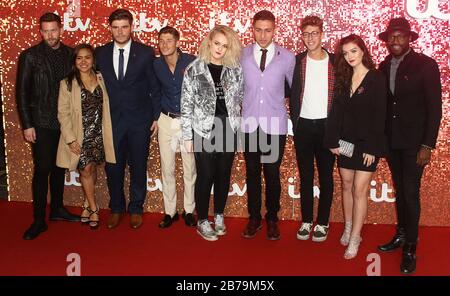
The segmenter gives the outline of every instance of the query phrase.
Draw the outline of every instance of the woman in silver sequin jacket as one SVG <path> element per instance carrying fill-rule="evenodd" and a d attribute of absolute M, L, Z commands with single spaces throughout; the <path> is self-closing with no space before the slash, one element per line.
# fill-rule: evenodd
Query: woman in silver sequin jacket
<path fill-rule="evenodd" d="M 196 165 L 197 175 L 195 187 L 195 199 L 198 217 L 197 231 L 205 240 L 214 241 L 226 233 L 226 229 L 223 215 L 227 199 L 230 181 L 231 170 L 237 143 L 237 133 L 240 128 L 241 105 L 243 98 L 243 73 L 239 62 L 241 46 L 238 36 L 233 30 L 225 26 L 215 26 L 201 44 L 199 50 L 199 57 L 188 66 L 185 71 L 181 96 L 181 118 L 182 134 L 185 149 L 189 152 L 194 152 Z M 208 220 L 210 192 L 214 184 L 214 230 Z"/>
<path fill-rule="evenodd" d="M 193 140 L 193 131 L 205 138 L 209 139 L 213 124 L 215 115 L 216 103 L 216 93 L 213 79 L 208 68 L 210 53 L 206 53 L 204 57 L 200 51 L 199 57 L 195 60 L 186 68 L 182 87 L 181 100 L 181 119 L 183 140 Z M 226 105 L 231 126 L 235 132 L 240 128 L 241 105 L 243 100 L 243 78 L 242 69 L 239 63 L 239 50 L 230 56 L 223 57 L 223 68 L 221 77 L 225 100 Z"/>

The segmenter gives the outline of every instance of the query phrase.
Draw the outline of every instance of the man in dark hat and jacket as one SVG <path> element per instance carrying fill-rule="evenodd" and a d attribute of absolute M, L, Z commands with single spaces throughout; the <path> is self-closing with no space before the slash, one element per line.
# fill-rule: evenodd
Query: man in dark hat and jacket
<path fill-rule="evenodd" d="M 377 248 L 383 252 L 391 252 L 403 246 L 403 252 L 400 271 L 406 274 L 414 272 L 416 268 L 416 247 L 418 239 L 418 230 L 420 215 L 420 191 L 421 179 L 424 168 L 430 161 L 432 151 L 435 147 L 442 114 L 441 85 L 439 68 L 435 60 L 421 53 L 417 53 L 409 45 L 418 38 L 418 33 L 411 31 L 409 22 L 403 17 L 391 19 L 385 32 L 380 33 L 377 37 L 386 43 L 387 48 L 390 53 L 380 65 L 380 70 L 384 72 L 389 86 L 386 129 L 389 147 L 388 163 L 392 174 L 396 196 L 396 204 L 398 224 L 396 233 L 391 241 Z"/>

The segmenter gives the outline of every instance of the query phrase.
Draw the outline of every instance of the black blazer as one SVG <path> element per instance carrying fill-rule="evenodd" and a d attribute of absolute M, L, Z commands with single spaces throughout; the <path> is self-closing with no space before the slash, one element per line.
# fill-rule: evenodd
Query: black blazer
<path fill-rule="evenodd" d="M 388 90 L 388 96 L 386 130 L 390 148 L 397 149 L 404 149 L 417 148 L 422 144 L 434 148 L 435 146 L 442 114 L 442 101 L 441 96 L 442 92 L 439 69 L 437 63 L 431 58 L 423 54 L 417 53 L 411 49 L 400 64 L 396 73 L 395 94 Z M 387 85 L 389 85 L 391 54 L 380 65 L 379 69 L 385 74 L 387 81 Z"/>
<path fill-rule="evenodd" d="M 307 51 L 304 51 L 296 56 L 296 64 L 294 70 L 292 83 L 292 87 L 290 92 L 289 101 L 290 117 L 293 124 L 293 131 L 295 132 L 300 114 L 301 108 L 300 96 L 301 96 L 303 89 L 304 77 L 302 77 L 302 71 L 301 67 L 303 58 L 304 60 L 307 55 Z M 335 59 L 335 55 L 327 51 L 329 58 L 329 62 L 334 66 Z"/>
<path fill-rule="evenodd" d="M 324 146 L 327 148 L 339 148 L 338 140 L 343 139 L 349 141 L 360 147 L 360 151 L 379 157 L 384 155 L 386 151 L 385 138 L 384 132 L 385 128 L 387 91 L 385 76 L 379 70 L 370 70 L 366 75 L 361 84 L 351 98 L 349 90 L 345 95 L 336 94 L 333 102 L 331 111 L 328 117 L 324 140 Z"/>
<path fill-rule="evenodd" d="M 107 89 L 110 101 L 110 107 L 113 130 L 118 126 L 118 122 L 121 121 L 130 127 L 148 127 L 158 118 L 160 110 L 159 85 L 156 79 L 153 68 L 153 62 L 155 58 L 154 51 L 151 47 L 147 46 L 133 40 L 130 49 L 130 53 L 126 71 L 123 81 L 119 81 L 116 76 L 113 65 L 113 53 L 114 43 L 111 42 L 96 49 L 96 64 L 98 69 L 102 73 Z"/>

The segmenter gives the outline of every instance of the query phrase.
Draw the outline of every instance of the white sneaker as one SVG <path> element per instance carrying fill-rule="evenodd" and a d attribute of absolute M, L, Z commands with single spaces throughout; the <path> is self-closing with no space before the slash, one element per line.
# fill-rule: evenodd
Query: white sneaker
<path fill-rule="evenodd" d="M 307 240 L 309 239 L 313 224 L 314 223 L 307 223 L 303 222 L 301 226 L 297 233 L 297 239 L 302 240 Z"/>
<path fill-rule="evenodd" d="M 212 223 L 207 220 L 202 220 L 204 221 L 199 221 L 197 227 L 197 233 L 201 236 L 206 240 L 210 241 L 214 241 L 218 240 L 217 234 L 216 233 L 213 229 L 210 224 Z"/>
<path fill-rule="evenodd" d="M 314 227 L 312 241 L 315 242 L 322 242 L 326 240 L 327 238 L 328 233 L 329 229 L 329 225 L 322 225 L 318 224 Z"/>
<path fill-rule="evenodd" d="M 214 220 L 215 228 L 216 235 L 221 236 L 226 234 L 226 227 L 224 223 L 224 215 L 222 214 L 215 214 Z"/>

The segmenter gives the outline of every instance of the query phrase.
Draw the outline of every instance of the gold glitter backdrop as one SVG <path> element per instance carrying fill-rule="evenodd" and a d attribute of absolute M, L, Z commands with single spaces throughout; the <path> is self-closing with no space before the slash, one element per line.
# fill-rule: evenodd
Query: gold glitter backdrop
<path fill-rule="evenodd" d="M 434 0 L 395 0 L 391 1 L 337 0 L 273 0 L 269 1 L 231 0 L 222 1 L 192 0 L 119 1 L 107 0 L 90 1 L 84 0 L 24 0 L 20 1 L 2 0 L 0 4 L 0 31 L 1 45 L 0 60 L 9 183 L 9 195 L 11 201 L 31 201 L 32 160 L 30 146 L 23 141 L 15 103 L 15 82 L 17 58 L 21 51 L 39 42 L 38 21 L 40 15 L 47 11 L 56 12 L 63 17 L 65 31 L 61 39 L 70 46 L 82 42 L 89 42 L 96 46 L 107 42 L 111 39 L 107 27 L 107 18 L 112 11 L 119 7 L 131 9 L 135 17 L 135 38 L 146 44 L 156 46 L 157 30 L 166 25 L 177 27 L 182 35 L 180 46 L 185 51 L 196 54 L 199 43 L 215 23 L 228 24 L 238 32 L 244 45 L 253 42 L 250 27 L 252 14 L 262 9 L 269 9 L 276 15 L 278 28 L 275 39 L 277 43 L 297 53 L 304 50 L 300 37 L 299 21 L 307 14 L 314 13 L 324 18 L 326 35 L 324 43 L 327 48 L 333 48 L 339 38 L 352 32 L 361 35 L 368 45 L 376 62 L 380 62 L 387 54 L 385 47 L 375 36 L 384 30 L 389 19 L 398 16 L 405 16 L 410 20 L 413 30 L 419 32 L 420 37 L 413 45 L 417 50 L 433 57 L 439 62 L 443 86 L 443 117 L 436 150 L 425 172 L 422 183 L 422 225 L 450 225 L 449 154 L 449 74 L 450 56 L 448 52 L 450 40 L 449 23 L 450 15 L 449 2 Z M 386 162 L 382 160 L 370 186 L 367 223 L 395 223 L 394 201 L 395 195 Z M 281 169 L 282 191 L 280 218 L 298 220 L 300 211 L 299 188 L 299 179 L 291 137 L 289 137 Z M 232 185 L 226 211 L 227 216 L 247 216 L 246 204 L 245 165 L 242 155 L 238 155 L 235 160 L 231 181 Z M 152 212 L 163 212 L 158 147 L 154 140 L 150 148 L 148 175 L 148 191 L 145 210 Z M 82 191 L 76 173 L 66 175 L 65 202 L 70 205 L 81 205 Z M 340 178 L 335 170 L 335 191 L 331 221 L 342 221 Z M 103 169 L 100 174 L 97 190 L 100 206 L 107 208 L 109 199 Z M 177 162 L 177 185 L 179 196 L 182 196 L 181 176 L 182 164 Z M 180 199 L 178 208 L 182 209 L 182 203 Z"/>

